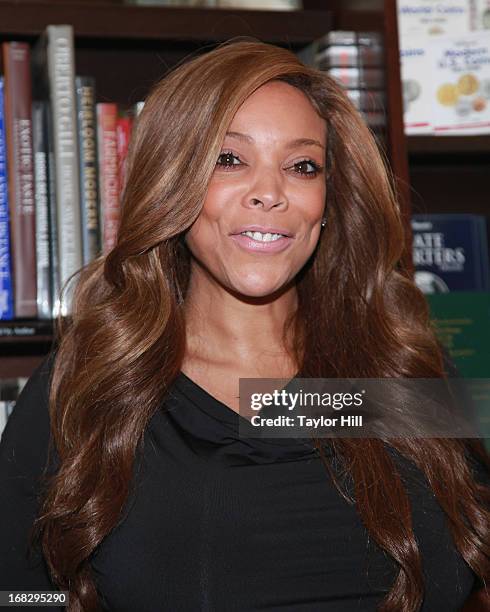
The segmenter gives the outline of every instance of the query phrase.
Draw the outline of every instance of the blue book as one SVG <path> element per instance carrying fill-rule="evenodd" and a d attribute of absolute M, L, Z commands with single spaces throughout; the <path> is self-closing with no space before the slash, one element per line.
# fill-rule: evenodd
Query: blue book
<path fill-rule="evenodd" d="M 415 283 L 425 294 L 459 291 L 490 291 L 489 264 L 489 257 L 485 216 L 466 214 L 418 214 L 412 216 L 413 246 L 413 259 L 415 270 Z"/>
<path fill-rule="evenodd" d="M 13 295 L 12 268 L 10 244 L 9 210 L 8 199 L 8 187 L 7 166 L 6 145 L 4 121 L 4 79 L 0 76 L 0 320 L 11 320 L 14 318 Z"/>

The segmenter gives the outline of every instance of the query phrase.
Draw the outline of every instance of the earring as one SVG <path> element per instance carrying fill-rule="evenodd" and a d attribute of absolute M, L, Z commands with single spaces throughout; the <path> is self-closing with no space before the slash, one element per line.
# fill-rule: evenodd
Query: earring
<path fill-rule="evenodd" d="M 326 219 L 324 217 L 321 222 L 321 226 L 322 228 L 325 227 L 326 223 Z"/>

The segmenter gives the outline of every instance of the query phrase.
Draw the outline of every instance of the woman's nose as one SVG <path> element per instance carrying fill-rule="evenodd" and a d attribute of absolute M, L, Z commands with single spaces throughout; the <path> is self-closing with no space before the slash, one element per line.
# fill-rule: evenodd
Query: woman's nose
<path fill-rule="evenodd" d="M 285 192 L 281 178 L 273 175 L 273 173 L 264 173 L 254 181 L 244 199 L 246 206 L 251 208 L 262 207 L 265 211 L 278 206 L 282 208 L 287 207 L 287 196 Z"/>

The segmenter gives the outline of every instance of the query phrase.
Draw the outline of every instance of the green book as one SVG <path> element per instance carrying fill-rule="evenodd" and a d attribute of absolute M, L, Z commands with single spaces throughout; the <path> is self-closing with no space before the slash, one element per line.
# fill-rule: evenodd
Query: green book
<path fill-rule="evenodd" d="M 490 292 L 451 292 L 426 295 L 430 308 L 431 316 L 437 335 L 441 342 L 447 349 L 456 367 L 463 378 L 472 379 L 468 383 L 487 449 L 490 451 Z"/>

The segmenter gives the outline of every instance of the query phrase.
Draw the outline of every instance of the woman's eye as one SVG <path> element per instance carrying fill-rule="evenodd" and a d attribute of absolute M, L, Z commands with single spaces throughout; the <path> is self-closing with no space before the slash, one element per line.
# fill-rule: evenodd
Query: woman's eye
<path fill-rule="evenodd" d="M 304 175 L 308 177 L 315 177 L 320 172 L 322 168 L 314 161 L 309 159 L 305 159 L 295 163 L 293 166 L 295 172 L 299 174 Z"/>
<path fill-rule="evenodd" d="M 224 152 L 219 155 L 218 160 L 216 165 L 220 167 L 226 169 L 234 167 L 232 166 L 237 166 L 241 164 L 239 157 L 230 152 Z M 235 161 L 240 163 L 234 163 Z"/>

